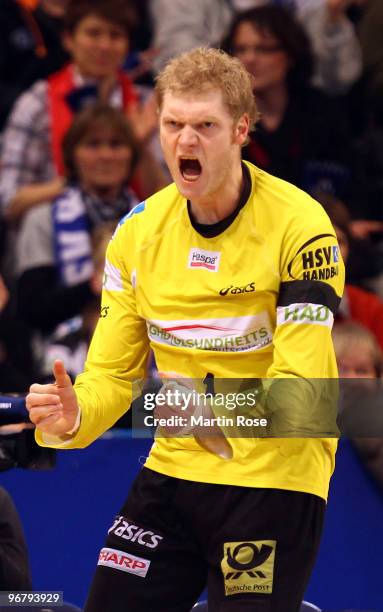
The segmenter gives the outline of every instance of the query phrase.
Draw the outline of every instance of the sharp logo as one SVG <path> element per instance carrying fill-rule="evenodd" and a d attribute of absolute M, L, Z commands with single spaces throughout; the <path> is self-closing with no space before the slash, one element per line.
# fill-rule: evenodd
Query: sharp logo
<path fill-rule="evenodd" d="M 251 282 L 244 286 L 238 286 L 230 285 L 220 290 L 219 293 L 221 296 L 242 294 L 256 291 L 255 290 L 255 282 Z"/>
<path fill-rule="evenodd" d="M 226 595 L 248 592 L 261 592 L 267 594 L 272 593 L 273 583 L 273 575 L 276 545 L 276 541 L 229 542 L 224 545 L 224 556 L 221 566 L 223 572 L 225 583 L 225 591 Z"/>
<path fill-rule="evenodd" d="M 190 251 L 188 261 L 188 268 L 193 269 L 205 269 L 211 272 L 216 272 L 218 271 L 221 253 L 208 251 L 196 248 L 192 248 Z"/>
<path fill-rule="evenodd" d="M 141 577 L 145 577 L 148 571 L 150 564 L 150 560 L 139 557 L 119 550 L 108 548 L 104 548 L 100 551 L 98 565 L 101 565 L 136 575 Z"/>

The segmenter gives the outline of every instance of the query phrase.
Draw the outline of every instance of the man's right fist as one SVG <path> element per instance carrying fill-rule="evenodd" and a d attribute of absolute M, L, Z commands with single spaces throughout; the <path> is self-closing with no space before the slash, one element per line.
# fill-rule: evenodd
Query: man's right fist
<path fill-rule="evenodd" d="M 56 360 L 53 366 L 53 372 L 55 379 L 55 383 L 42 385 L 38 384 L 32 384 L 29 393 L 26 398 L 26 405 L 31 420 L 41 432 L 56 436 L 61 436 L 67 434 L 72 431 L 75 426 L 79 410 L 76 395 L 74 391 L 73 386 L 62 361 Z"/>

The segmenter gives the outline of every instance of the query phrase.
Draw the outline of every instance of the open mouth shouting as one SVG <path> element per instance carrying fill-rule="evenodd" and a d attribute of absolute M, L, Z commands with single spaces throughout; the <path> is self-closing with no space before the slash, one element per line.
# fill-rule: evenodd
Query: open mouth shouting
<path fill-rule="evenodd" d="M 199 161 L 196 157 L 190 157 L 182 156 L 179 160 L 179 166 L 180 172 L 183 178 L 187 182 L 193 182 L 197 181 L 200 176 L 202 172 L 202 167 Z"/>

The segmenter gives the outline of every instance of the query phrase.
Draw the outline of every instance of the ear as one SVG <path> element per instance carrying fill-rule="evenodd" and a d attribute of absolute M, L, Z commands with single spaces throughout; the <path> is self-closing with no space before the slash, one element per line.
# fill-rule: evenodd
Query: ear
<path fill-rule="evenodd" d="M 249 131 L 250 123 L 249 117 L 247 113 L 242 115 L 242 116 L 234 127 L 234 143 L 241 146 L 247 141 Z"/>

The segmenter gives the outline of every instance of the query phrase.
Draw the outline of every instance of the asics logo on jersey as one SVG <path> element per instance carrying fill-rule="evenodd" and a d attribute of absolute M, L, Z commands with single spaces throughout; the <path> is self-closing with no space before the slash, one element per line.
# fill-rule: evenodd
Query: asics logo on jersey
<path fill-rule="evenodd" d="M 147 530 L 135 524 L 129 522 L 122 516 L 117 516 L 114 523 L 107 533 L 112 533 L 119 537 L 132 542 L 135 542 L 141 545 L 152 549 L 156 548 L 163 537 L 158 534 L 155 534 L 153 531 Z"/>
<path fill-rule="evenodd" d="M 255 290 L 255 282 L 251 282 L 244 286 L 238 286 L 230 285 L 220 290 L 219 293 L 221 296 L 225 296 L 228 294 L 234 294 L 232 295 L 248 293 L 256 291 Z"/>
<path fill-rule="evenodd" d="M 101 312 L 100 317 L 102 318 L 106 318 L 108 314 L 109 308 L 109 306 L 104 306 L 101 308 Z"/>
<path fill-rule="evenodd" d="M 192 248 L 190 251 L 188 261 L 188 268 L 195 269 L 205 269 L 212 272 L 217 272 L 219 267 L 220 258 L 221 252 L 213 252 L 201 249 L 196 248 Z"/>

